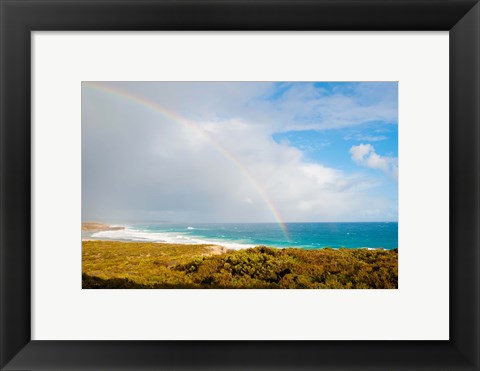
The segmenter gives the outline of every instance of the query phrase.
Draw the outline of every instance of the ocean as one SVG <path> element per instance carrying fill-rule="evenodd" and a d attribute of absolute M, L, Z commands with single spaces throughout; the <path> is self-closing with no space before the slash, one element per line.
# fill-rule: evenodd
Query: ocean
<path fill-rule="evenodd" d="M 278 224 L 272 223 L 242 223 L 202 224 L 125 224 L 125 230 L 118 230 L 104 231 L 93 233 L 86 237 L 97 239 L 107 239 L 125 241 L 145 241 L 190 244 L 217 244 L 233 249 L 239 249 L 262 245 L 274 247 L 294 247 L 308 249 L 316 249 L 328 247 L 337 248 L 374 248 L 393 249 L 398 247 L 398 222 L 344 223 L 286 223 L 284 228 Z"/>

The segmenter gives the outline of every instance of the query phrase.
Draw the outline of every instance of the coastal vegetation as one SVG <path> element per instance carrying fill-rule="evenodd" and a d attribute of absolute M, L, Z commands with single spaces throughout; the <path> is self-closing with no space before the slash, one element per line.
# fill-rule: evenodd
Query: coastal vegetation
<path fill-rule="evenodd" d="M 192 245 L 91 240 L 82 242 L 82 288 L 87 289 L 126 289 L 130 288 L 147 289 L 176 288 L 249 289 L 398 289 L 398 250 L 338 249 L 327 248 L 314 250 L 292 248 L 280 249 L 261 246 L 243 250 L 227 250 L 219 246 L 211 245 Z"/>

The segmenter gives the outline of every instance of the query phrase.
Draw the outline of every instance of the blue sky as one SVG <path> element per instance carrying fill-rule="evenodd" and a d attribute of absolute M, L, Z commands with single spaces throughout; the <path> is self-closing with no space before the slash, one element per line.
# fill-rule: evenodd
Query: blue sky
<path fill-rule="evenodd" d="M 273 134 L 272 138 L 278 143 L 285 143 L 301 150 L 306 161 L 317 163 L 340 170 L 346 173 L 362 173 L 378 182 L 376 191 L 388 197 L 394 202 L 398 202 L 398 185 L 397 177 L 386 174 L 377 168 L 361 165 L 351 159 L 350 148 L 362 144 L 371 144 L 378 155 L 393 158 L 398 158 L 398 115 L 387 120 L 370 120 L 366 118 L 350 126 L 333 127 L 328 129 L 279 131 Z M 385 99 L 393 107 L 398 107 L 398 84 L 394 82 L 370 83 L 330 82 L 319 82 L 313 84 L 320 97 L 345 96 L 365 107 L 378 103 Z M 281 84 L 276 84 L 273 94 L 263 99 L 274 102 L 282 100 L 282 96 L 291 89 L 291 84 Z M 315 125 L 322 114 L 303 114 L 299 111 L 297 121 Z"/>
<path fill-rule="evenodd" d="M 256 222 L 275 221 L 275 215 L 288 222 L 317 221 L 371 221 L 398 220 L 398 87 L 396 82 L 319 82 L 315 83 L 195 82 L 109 82 L 82 86 L 82 205 L 85 218 L 163 220 L 182 222 Z"/>

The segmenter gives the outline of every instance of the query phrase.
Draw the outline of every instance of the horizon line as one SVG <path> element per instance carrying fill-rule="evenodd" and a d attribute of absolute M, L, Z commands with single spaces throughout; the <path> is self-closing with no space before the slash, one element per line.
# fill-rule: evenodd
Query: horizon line
<path fill-rule="evenodd" d="M 92 220 L 82 220 L 82 223 L 126 223 L 124 224 L 133 223 L 148 223 L 171 224 L 279 224 L 276 222 L 259 222 L 250 222 L 246 221 L 244 222 L 208 222 L 190 221 L 186 222 L 178 221 L 151 220 L 127 221 L 119 221 L 115 222 Z M 398 220 L 378 220 L 374 221 L 299 221 L 283 222 L 286 224 L 304 224 L 337 223 L 398 223 Z"/>

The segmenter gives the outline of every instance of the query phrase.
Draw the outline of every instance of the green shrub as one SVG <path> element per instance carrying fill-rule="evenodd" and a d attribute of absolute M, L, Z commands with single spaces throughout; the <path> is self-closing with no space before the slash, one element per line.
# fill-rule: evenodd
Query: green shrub
<path fill-rule="evenodd" d="M 393 289 L 398 287 L 398 250 L 336 249 L 307 250 L 294 248 L 279 249 L 262 246 L 245 250 L 231 251 L 221 254 L 210 245 L 183 245 L 148 243 L 131 243 L 107 241 L 84 241 L 82 253 L 83 277 L 83 288 L 256 288 L 301 289 L 327 288 L 332 289 L 361 289 L 368 288 Z"/>

